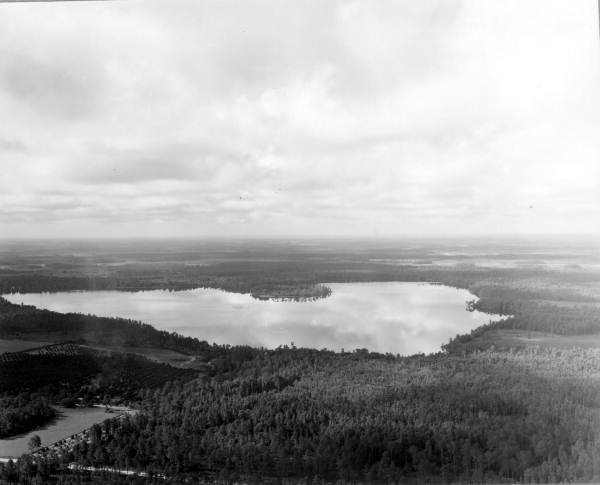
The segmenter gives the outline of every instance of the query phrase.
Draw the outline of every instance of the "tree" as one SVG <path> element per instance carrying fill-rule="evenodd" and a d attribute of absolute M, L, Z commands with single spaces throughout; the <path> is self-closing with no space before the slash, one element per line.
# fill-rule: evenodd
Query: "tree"
<path fill-rule="evenodd" d="M 28 447 L 30 451 L 33 451 L 41 446 L 41 440 L 40 436 L 36 434 L 31 437 L 28 443 Z"/>

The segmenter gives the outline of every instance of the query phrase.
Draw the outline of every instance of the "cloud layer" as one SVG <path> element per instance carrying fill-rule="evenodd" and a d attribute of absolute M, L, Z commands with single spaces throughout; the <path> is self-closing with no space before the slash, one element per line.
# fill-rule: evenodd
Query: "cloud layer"
<path fill-rule="evenodd" d="M 558 232 L 591 232 L 600 216 L 600 49 L 596 0 L 578 2 L 576 9 L 568 1 L 524 1 L 484 2 L 477 0 L 288 2 L 258 1 L 130 0 L 123 2 L 2 4 L 0 12 L 0 236 L 380 235 Z"/>

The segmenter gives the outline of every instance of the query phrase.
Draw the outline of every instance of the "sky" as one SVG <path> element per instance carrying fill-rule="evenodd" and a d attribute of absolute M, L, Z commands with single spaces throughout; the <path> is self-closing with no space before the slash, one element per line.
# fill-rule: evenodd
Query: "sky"
<path fill-rule="evenodd" d="M 0 3 L 0 238 L 39 237 L 188 237 L 486 235 L 599 233 L 600 227 L 600 44 L 597 0 L 510 0 L 330 0 L 210 1 L 200 0 L 127 0 L 110 2 Z"/>

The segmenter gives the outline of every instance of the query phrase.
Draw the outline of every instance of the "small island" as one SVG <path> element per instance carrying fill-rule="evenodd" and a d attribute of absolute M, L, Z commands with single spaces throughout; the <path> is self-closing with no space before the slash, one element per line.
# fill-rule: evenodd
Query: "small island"
<path fill-rule="evenodd" d="M 265 301 L 269 300 L 276 301 L 295 301 L 299 302 L 314 301 L 318 299 L 329 297 L 332 293 L 332 289 L 322 284 L 307 285 L 305 284 L 278 284 L 276 285 L 257 289 L 252 292 L 252 297 L 256 299 Z"/>

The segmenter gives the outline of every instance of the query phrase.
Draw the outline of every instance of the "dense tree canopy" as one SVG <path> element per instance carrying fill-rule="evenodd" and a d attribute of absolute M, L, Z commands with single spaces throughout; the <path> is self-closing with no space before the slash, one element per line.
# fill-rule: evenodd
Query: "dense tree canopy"
<path fill-rule="evenodd" d="M 49 405 L 49 400 L 44 396 L 37 394 L 22 393 L 15 396 L 6 395 L 0 398 L 0 438 L 3 438 L 25 432 L 35 428 L 54 418 L 56 414 L 55 410 Z"/>
<path fill-rule="evenodd" d="M 137 470 L 174 477 L 198 476 L 262 481 L 258 477 L 294 479 L 398 482 L 446 481 L 451 482 L 518 482 L 592 481 L 600 479 L 600 417 L 597 411 L 600 401 L 600 350 L 559 350 L 530 348 L 518 351 L 486 351 L 464 356 L 441 354 L 401 358 L 359 351 L 345 354 L 305 349 L 281 348 L 273 351 L 259 350 L 251 360 L 238 361 L 237 369 L 215 374 L 214 378 L 165 384 L 161 389 L 144 391 L 140 399 L 141 413 L 122 419 L 110 420 L 91 429 L 88 439 L 63 455 L 59 461 Z"/>

